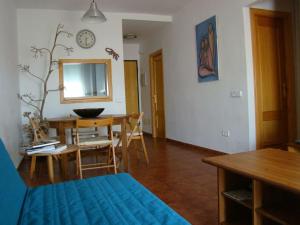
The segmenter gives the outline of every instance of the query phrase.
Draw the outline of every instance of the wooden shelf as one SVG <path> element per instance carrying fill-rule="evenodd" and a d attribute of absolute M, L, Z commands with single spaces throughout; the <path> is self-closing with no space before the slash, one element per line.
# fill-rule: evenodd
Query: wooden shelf
<path fill-rule="evenodd" d="M 218 167 L 218 187 L 219 209 L 219 221 L 226 221 L 219 224 L 221 225 L 246 225 L 250 224 L 257 225 L 300 225 L 300 173 L 298 173 L 300 166 L 300 155 L 284 151 L 272 149 L 267 149 L 258 151 L 213 157 L 204 161 Z"/>
<path fill-rule="evenodd" d="M 222 193 L 224 197 L 232 200 L 239 204 L 240 204 L 252 210 L 253 206 L 252 208 L 252 199 L 242 200 L 240 200 L 231 196 L 230 193 L 231 192 L 224 192 Z"/>
<path fill-rule="evenodd" d="M 251 222 L 243 221 L 230 221 L 228 222 L 224 222 L 220 224 L 222 225 L 251 225 L 252 223 Z"/>
<path fill-rule="evenodd" d="M 292 206 L 287 207 L 281 206 L 276 207 L 264 208 L 264 207 L 256 209 L 256 212 L 269 219 L 281 225 L 299 225 L 300 221 L 300 210 L 299 205 L 294 205 L 294 207 Z"/>
<path fill-rule="evenodd" d="M 300 220 L 300 210 L 298 205 L 290 205 L 288 206 L 283 205 L 276 207 L 269 207 L 271 208 L 262 207 L 255 210 L 263 216 L 279 224 L 284 225 L 298 225 Z"/>

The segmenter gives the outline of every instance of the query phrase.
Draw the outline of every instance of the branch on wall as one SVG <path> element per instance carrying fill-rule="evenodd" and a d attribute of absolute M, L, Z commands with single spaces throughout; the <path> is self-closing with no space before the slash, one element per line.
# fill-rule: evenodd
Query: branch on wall
<path fill-rule="evenodd" d="M 73 36 L 70 32 L 63 30 L 64 26 L 62 24 L 58 24 L 55 35 L 53 43 L 51 48 L 40 48 L 33 46 L 31 47 L 30 51 L 34 54 L 33 57 L 36 58 L 48 55 L 47 59 L 48 67 L 47 71 L 44 77 L 42 78 L 31 72 L 29 65 L 18 65 L 18 67 L 21 72 L 25 72 L 30 75 L 37 79 L 39 79 L 42 83 L 42 92 L 41 99 L 35 99 L 31 94 L 26 94 L 22 95 L 18 94 L 20 100 L 36 109 L 39 114 L 40 121 L 44 120 L 43 114 L 46 100 L 49 92 L 53 92 L 62 90 L 63 88 L 60 87 L 56 89 L 48 89 L 48 82 L 53 71 L 55 66 L 57 65 L 58 61 L 54 59 L 54 54 L 57 48 L 63 48 L 67 55 L 69 55 L 73 52 L 73 48 L 60 43 L 58 43 L 58 39 L 62 36 L 69 38 Z"/>
<path fill-rule="evenodd" d="M 17 94 L 18 98 L 23 102 L 28 105 L 32 107 L 39 112 L 40 112 L 40 109 L 38 105 L 36 105 L 36 102 L 40 102 L 43 100 L 41 99 L 34 99 L 34 97 L 33 96 L 29 94 L 25 94 L 23 95 Z"/>
<path fill-rule="evenodd" d="M 56 44 L 55 48 L 56 47 L 62 47 L 69 57 L 69 55 L 75 50 L 71 47 L 68 47 L 62 44 Z"/>
<path fill-rule="evenodd" d="M 31 50 L 30 51 L 35 55 L 32 57 L 36 58 L 44 56 L 44 54 L 45 52 L 49 54 L 51 54 L 51 51 L 49 49 L 45 48 L 38 48 L 34 46 L 31 46 Z"/>
<path fill-rule="evenodd" d="M 20 64 L 17 66 L 21 72 L 24 72 L 30 75 L 44 83 L 45 81 L 37 75 L 35 75 L 35 74 L 31 72 L 30 67 L 29 65 L 22 65 Z"/>
<path fill-rule="evenodd" d="M 60 86 L 56 89 L 49 89 L 48 92 L 54 92 L 61 91 L 65 89 L 65 87 L 61 86 Z"/>

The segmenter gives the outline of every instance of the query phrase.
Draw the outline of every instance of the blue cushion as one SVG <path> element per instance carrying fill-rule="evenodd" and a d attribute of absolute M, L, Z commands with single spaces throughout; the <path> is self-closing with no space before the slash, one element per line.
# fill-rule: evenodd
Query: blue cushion
<path fill-rule="evenodd" d="M 20 213 L 27 190 L 27 188 L 20 177 L 10 158 L 6 149 L 1 139 L 0 140 L 0 211 L 0 223 L 7 225 L 17 225 Z"/>
<path fill-rule="evenodd" d="M 154 225 L 158 224 L 173 225 L 183 225 L 190 224 L 128 174 L 118 174 L 92 178 L 78 181 L 73 181 L 52 185 L 38 187 L 29 190 L 24 206 L 20 223 L 22 225 L 102 225 L 135 225 L 139 224 L 146 225 Z"/>

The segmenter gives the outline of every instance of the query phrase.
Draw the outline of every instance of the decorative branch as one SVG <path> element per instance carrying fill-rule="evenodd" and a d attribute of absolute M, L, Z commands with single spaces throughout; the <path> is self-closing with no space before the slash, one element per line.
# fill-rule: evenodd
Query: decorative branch
<path fill-rule="evenodd" d="M 56 89 L 51 89 L 47 91 L 49 92 L 53 92 L 60 91 L 65 89 L 65 87 L 61 87 L 60 85 L 60 87 Z"/>
<path fill-rule="evenodd" d="M 39 102 L 43 100 L 41 99 L 35 99 L 35 97 L 31 94 L 26 94 L 22 95 L 23 98 L 27 98 L 31 101 L 34 102 Z"/>
<path fill-rule="evenodd" d="M 29 65 L 22 65 L 20 64 L 17 66 L 21 72 L 25 72 L 30 75 L 34 77 L 44 83 L 45 81 L 43 79 L 36 75 L 31 72 L 30 67 Z"/>
<path fill-rule="evenodd" d="M 31 50 L 30 51 L 35 54 L 34 55 L 33 57 L 36 58 L 44 56 L 44 52 L 48 52 L 46 53 L 51 54 L 50 50 L 46 48 L 38 48 L 34 46 L 31 46 Z"/>
<path fill-rule="evenodd" d="M 59 24 L 57 27 L 57 34 L 58 36 L 62 34 L 65 34 L 67 38 L 71 38 L 73 35 L 73 34 L 67 31 L 63 30 L 64 26 L 65 25 Z"/>
<path fill-rule="evenodd" d="M 72 47 L 68 47 L 62 44 L 56 44 L 56 47 L 61 47 L 65 50 L 69 57 L 70 53 L 74 52 L 73 51 L 73 48 Z"/>
<path fill-rule="evenodd" d="M 65 27 L 61 24 L 58 24 L 55 35 L 53 44 L 51 48 L 39 48 L 32 46 L 30 50 L 33 54 L 33 58 L 43 57 L 47 52 L 48 56 L 48 71 L 43 79 L 41 77 L 31 72 L 29 65 L 18 65 L 19 70 L 28 74 L 38 79 L 42 82 L 42 94 L 41 99 L 35 99 L 32 95 L 28 94 L 22 95 L 18 94 L 19 99 L 25 103 L 31 106 L 38 111 L 40 121 L 44 120 L 43 113 L 45 105 L 46 100 L 49 92 L 53 92 L 62 90 L 65 88 L 60 87 L 56 89 L 48 89 L 48 83 L 49 79 L 55 68 L 54 68 L 58 63 L 58 61 L 53 59 L 55 51 L 58 47 L 63 48 L 67 55 L 70 55 L 74 50 L 74 49 L 63 44 L 57 43 L 59 37 L 64 36 L 70 38 L 74 35 L 69 32 L 62 29 Z"/>
<path fill-rule="evenodd" d="M 32 107 L 40 113 L 41 112 L 39 107 L 32 102 L 34 102 L 32 98 L 27 94 L 23 95 L 17 94 L 19 95 L 17 95 L 20 100 L 26 104 Z M 36 99 L 35 101 L 37 101 Z"/>
<path fill-rule="evenodd" d="M 59 60 L 52 60 L 53 67 L 54 65 L 58 65 L 59 64 Z"/>

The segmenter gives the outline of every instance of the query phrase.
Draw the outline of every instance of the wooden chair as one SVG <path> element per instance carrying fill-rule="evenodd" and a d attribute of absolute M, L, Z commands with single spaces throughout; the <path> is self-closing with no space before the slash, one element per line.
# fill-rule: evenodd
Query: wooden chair
<path fill-rule="evenodd" d="M 82 171 L 87 170 L 107 168 L 114 168 L 114 172 L 116 175 L 117 171 L 115 153 L 115 149 L 113 143 L 113 135 L 112 130 L 113 118 L 105 118 L 101 119 L 77 119 L 76 124 L 76 143 L 79 147 L 80 151 L 79 152 L 78 163 L 79 175 L 82 180 Z M 94 150 L 98 150 L 103 151 L 108 148 L 108 157 L 106 163 L 82 164 L 81 152 L 85 151 Z M 102 136 L 100 132 L 100 128 L 104 128 L 105 126 L 107 129 L 107 135 Z M 92 129 L 89 131 L 85 130 L 87 129 Z"/>
<path fill-rule="evenodd" d="M 139 140 L 141 141 L 143 153 L 147 164 L 149 164 L 149 159 L 143 135 L 142 126 L 142 121 L 144 114 L 142 111 L 140 114 L 134 114 L 130 115 L 129 122 L 129 132 L 127 132 L 127 149 L 129 152 L 129 147 L 133 140 Z M 116 133 L 118 138 L 114 140 L 115 145 L 118 149 L 119 148 L 122 146 L 121 136 L 120 138 L 120 132 L 114 132 Z M 139 149 L 137 149 L 137 152 L 139 158 Z"/>

